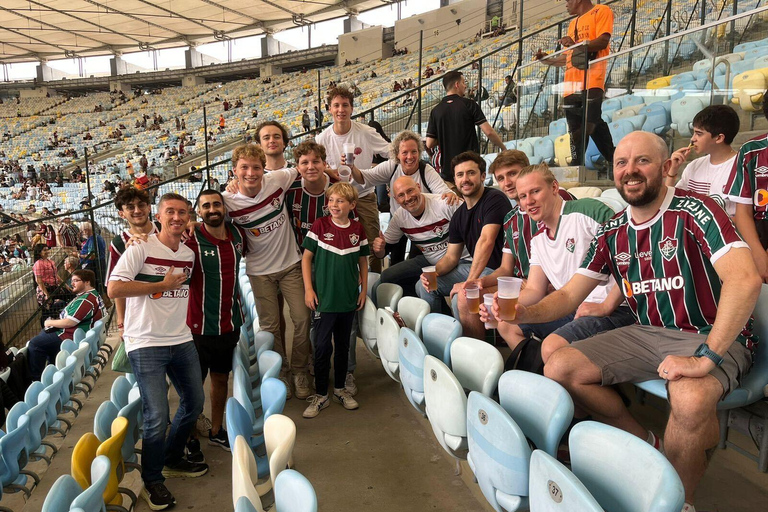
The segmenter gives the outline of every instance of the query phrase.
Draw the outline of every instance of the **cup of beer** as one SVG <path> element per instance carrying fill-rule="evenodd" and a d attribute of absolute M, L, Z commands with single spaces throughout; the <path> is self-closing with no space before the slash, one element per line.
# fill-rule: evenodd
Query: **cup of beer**
<path fill-rule="evenodd" d="M 354 143 L 343 143 L 343 151 L 345 155 L 346 165 L 350 166 L 354 163 L 355 145 Z"/>
<path fill-rule="evenodd" d="M 522 283 L 522 279 L 511 277 L 498 277 L 498 286 L 499 320 L 511 321 L 515 320 L 516 314 L 515 307 L 517 304 Z"/>
<path fill-rule="evenodd" d="M 338 168 L 339 177 L 341 182 L 350 182 L 351 180 L 351 169 L 348 167 L 343 165 Z"/>
<path fill-rule="evenodd" d="M 498 327 L 498 323 L 492 312 L 493 300 L 494 294 L 484 294 L 483 299 L 488 315 L 488 321 L 484 323 L 485 329 L 494 329 Z"/>
<path fill-rule="evenodd" d="M 466 299 L 470 314 L 479 314 L 480 296 L 480 292 L 479 287 L 475 284 L 470 284 L 465 287 Z"/>
<path fill-rule="evenodd" d="M 430 266 L 426 267 L 422 267 L 422 271 L 428 281 L 428 291 L 432 292 L 437 290 L 437 277 L 436 270 L 434 266 Z"/>

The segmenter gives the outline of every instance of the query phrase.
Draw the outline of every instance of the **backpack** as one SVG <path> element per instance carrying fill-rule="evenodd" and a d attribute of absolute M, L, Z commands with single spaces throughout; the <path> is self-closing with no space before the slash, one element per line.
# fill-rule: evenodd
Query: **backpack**
<path fill-rule="evenodd" d="M 511 353 L 506 362 L 504 371 L 513 370 L 521 370 L 543 375 L 544 363 L 541 354 L 542 343 L 537 338 L 529 337 L 522 340 Z"/>
<path fill-rule="evenodd" d="M 427 163 L 420 159 L 419 164 L 419 170 L 418 170 L 424 190 L 424 192 L 428 193 L 432 193 L 431 189 L 427 183 L 425 176 L 426 164 Z M 389 182 L 391 183 L 395 173 L 400 165 L 399 163 L 391 174 Z"/>

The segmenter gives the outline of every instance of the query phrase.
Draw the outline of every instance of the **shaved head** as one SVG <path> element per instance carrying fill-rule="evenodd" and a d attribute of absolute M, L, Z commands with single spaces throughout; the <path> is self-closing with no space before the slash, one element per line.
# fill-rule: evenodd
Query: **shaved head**
<path fill-rule="evenodd" d="M 421 191 L 421 187 L 414 179 L 409 176 L 401 176 L 393 182 L 391 193 L 398 205 L 404 208 L 414 216 L 418 216 L 423 213 L 425 206 L 424 196 Z"/>
<path fill-rule="evenodd" d="M 654 152 L 652 153 L 662 161 L 669 159 L 669 151 L 666 142 L 659 136 L 649 132 L 639 131 L 634 131 L 624 137 L 616 147 L 617 151 L 620 148 L 624 149 L 624 146 L 632 146 L 639 145 L 646 151 Z"/>
<path fill-rule="evenodd" d="M 411 187 L 415 187 L 419 186 L 412 177 L 408 176 L 401 176 L 394 181 L 392 188 L 392 194 L 396 196 L 399 189 L 403 189 Z"/>
<path fill-rule="evenodd" d="M 635 207 L 656 206 L 666 193 L 666 188 L 663 183 L 663 178 L 671 165 L 668 149 L 665 142 L 659 136 L 647 132 L 635 131 L 625 136 L 617 145 L 614 155 L 614 178 L 616 187 L 626 202 Z"/>

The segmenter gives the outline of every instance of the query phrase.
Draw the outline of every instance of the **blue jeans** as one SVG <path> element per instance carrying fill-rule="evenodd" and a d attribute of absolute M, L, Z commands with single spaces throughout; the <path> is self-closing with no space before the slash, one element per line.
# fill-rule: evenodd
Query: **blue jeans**
<path fill-rule="evenodd" d="M 128 355 L 143 400 L 144 432 L 142 451 L 142 479 L 146 485 L 164 481 L 162 470 L 164 465 L 175 465 L 183 458 L 186 441 L 199 415 L 203 411 L 204 395 L 199 358 L 194 343 L 191 341 L 167 347 L 150 347 L 133 350 Z M 169 377 L 180 398 L 180 402 L 166 441 L 166 431 L 169 409 L 167 394 L 166 375 Z"/>
<path fill-rule="evenodd" d="M 62 341 L 55 332 L 49 333 L 42 331 L 30 340 L 28 352 L 28 360 L 31 376 L 33 380 L 40 380 L 42 371 L 43 371 L 48 361 L 54 362 L 57 355 L 60 349 Z"/>
<path fill-rule="evenodd" d="M 472 262 L 468 260 L 460 260 L 457 266 L 448 273 L 437 278 L 437 291 L 431 292 L 426 291 L 419 281 L 416 285 L 417 295 L 421 298 L 429 303 L 432 312 L 437 313 L 443 313 L 448 307 L 445 301 L 445 297 L 449 295 L 453 287 L 457 283 L 466 282 L 471 268 Z M 486 267 L 481 274 L 481 276 L 488 275 L 494 270 Z"/>

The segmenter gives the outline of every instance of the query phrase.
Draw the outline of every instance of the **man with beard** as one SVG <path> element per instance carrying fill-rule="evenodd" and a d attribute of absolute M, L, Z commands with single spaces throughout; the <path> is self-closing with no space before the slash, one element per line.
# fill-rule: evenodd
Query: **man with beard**
<path fill-rule="evenodd" d="M 614 152 L 615 185 L 630 207 L 600 228 L 580 269 L 566 285 L 532 306 L 516 305 L 517 323 L 539 323 L 554 320 L 577 308 L 597 285 L 612 277 L 621 284 L 628 304 L 638 319 L 638 324 L 605 332 L 555 351 L 545 366 L 544 374 L 562 384 L 581 408 L 595 419 L 622 429 L 660 447 L 659 440 L 633 418 L 611 385 L 659 378 L 666 379 L 671 411 L 665 434 L 665 453 L 684 483 L 686 498 L 685 512 L 692 512 L 694 492 L 707 467 L 709 451 L 716 446 L 719 436 L 716 403 L 739 386 L 739 377 L 749 372 L 755 340 L 751 332 L 750 318 L 762 285 L 747 244 L 742 241 L 723 209 L 713 199 L 683 190 L 663 186 L 663 177 L 671 166 L 665 141 L 647 132 L 633 132 L 622 139 Z"/>
<path fill-rule="evenodd" d="M 190 283 L 190 296 L 187 313 L 187 324 L 190 328 L 199 357 L 203 382 L 210 370 L 211 378 L 211 428 L 208 433 L 210 445 L 219 446 L 226 450 L 230 449 L 226 430 L 222 427 L 223 417 L 228 388 L 229 373 L 232 369 L 232 355 L 239 340 L 240 328 L 243 321 L 241 309 L 239 283 L 237 275 L 240 261 L 244 254 L 245 233 L 241 228 L 225 221 L 226 211 L 222 194 L 214 190 L 204 190 L 197 199 L 197 211 L 204 223 L 195 227 L 185 245 L 195 252 L 195 262 Z M 189 452 L 188 459 L 198 457 L 192 462 L 203 462 L 198 442 L 190 441 L 187 446 Z"/>

